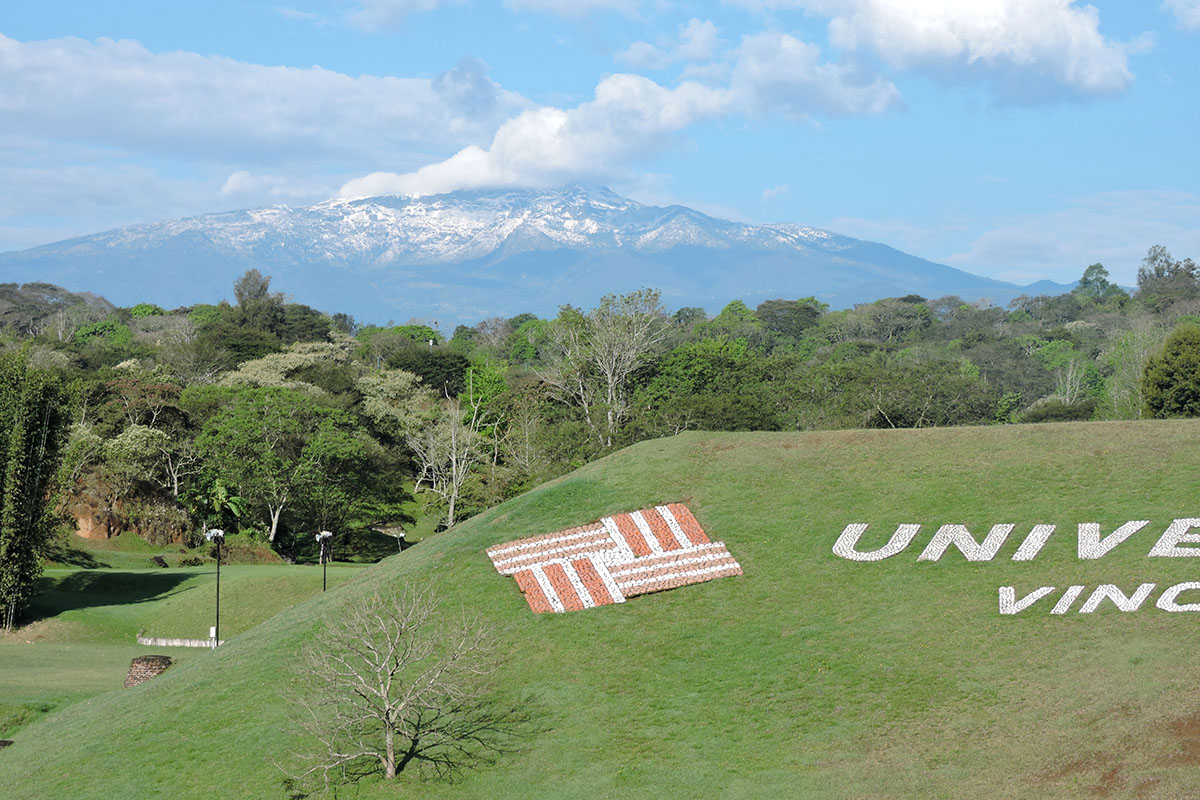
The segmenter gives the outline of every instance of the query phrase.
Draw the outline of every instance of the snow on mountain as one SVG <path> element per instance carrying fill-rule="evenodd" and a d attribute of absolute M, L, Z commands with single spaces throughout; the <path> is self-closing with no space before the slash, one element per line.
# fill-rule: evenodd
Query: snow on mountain
<path fill-rule="evenodd" d="M 838 307 L 886 296 L 919 293 L 931 297 L 949 294 L 1004 302 L 1020 293 L 1020 288 L 919 259 L 887 247 L 796 224 L 752 225 L 716 219 L 682 206 L 646 206 L 603 189 L 574 186 L 552 191 L 514 190 L 463 192 L 417 198 L 393 196 L 329 200 L 309 207 L 274 206 L 133 226 L 0 256 L 0 278 L 25 282 L 39 280 L 102 294 L 121 305 L 150 300 L 168 306 L 228 297 L 233 280 L 250 266 L 274 277 L 273 286 L 317 308 L 347 311 L 367 320 L 426 318 L 471 322 L 487 316 L 525 311 L 548 314 L 561 304 L 593 305 L 603 294 L 650 286 L 662 289 L 668 306 L 699 305 L 713 310 L 738 297 L 751 305 L 771 297 L 815 296 Z"/>

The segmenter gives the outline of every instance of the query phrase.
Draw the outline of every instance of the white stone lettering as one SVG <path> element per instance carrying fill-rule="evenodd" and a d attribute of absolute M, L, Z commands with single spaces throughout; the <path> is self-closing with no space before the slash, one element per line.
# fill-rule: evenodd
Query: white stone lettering
<path fill-rule="evenodd" d="M 1083 559 L 1098 559 L 1125 540 L 1148 524 L 1148 520 L 1128 521 L 1107 537 L 1101 538 L 1099 523 L 1079 523 L 1078 528 L 1078 558 Z"/>
<path fill-rule="evenodd" d="M 1080 613 L 1093 613 L 1105 598 L 1109 599 L 1123 612 L 1136 611 L 1155 587 L 1155 583 L 1142 583 L 1131 597 L 1127 597 L 1119 587 L 1109 584 L 1098 586 L 1080 609 Z"/>
<path fill-rule="evenodd" d="M 990 561 L 995 555 L 1015 526 L 1011 524 L 994 525 L 982 543 L 977 542 L 965 525 L 942 525 L 919 557 L 918 561 L 938 561 L 951 544 L 955 545 L 968 561 Z"/>
<path fill-rule="evenodd" d="M 1175 519 L 1156 543 L 1149 553 L 1149 557 L 1189 557 L 1200 556 L 1200 548 L 1194 547 L 1180 547 L 1179 544 L 1200 544 L 1200 534 L 1188 532 L 1192 529 L 1200 527 L 1200 518 Z"/>
<path fill-rule="evenodd" d="M 878 561 L 895 555 L 907 548 L 920 528 L 920 524 L 900 524 L 885 546 L 876 550 L 863 552 L 857 550 L 856 546 L 861 536 L 870 525 L 864 523 L 848 524 L 833 546 L 833 552 L 840 557 L 855 561 Z"/>
<path fill-rule="evenodd" d="M 1063 595 L 1050 612 L 1057 615 L 1065 614 L 1071 607 L 1083 591 L 1085 587 L 1082 585 L 1072 585 L 1067 588 Z"/>
<path fill-rule="evenodd" d="M 1200 590 L 1200 582 L 1184 582 L 1172 586 L 1165 590 L 1159 598 L 1156 605 L 1159 609 L 1170 612 L 1189 612 L 1200 611 L 1200 603 L 1189 603 L 1181 604 L 1177 602 L 1178 595 L 1184 591 L 1193 590 Z"/>
<path fill-rule="evenodd" d="M 1038 600 L 1053 591 L 1055 587 L 1049 586 L 1041 587 L 1017 601 L 1015 594 L 1015 587 L 1003 586 L 999 588 L 999 614 L 1008 615 L 1016 614 L 1029 607 Z"/>
<path fill-rule="evenodd" d="M 1011 559 L 1015 561 L 1025 561 L 1032 560 L 1040 551 L 1057 526 L 1052 525 L 1035 525 Z"/>

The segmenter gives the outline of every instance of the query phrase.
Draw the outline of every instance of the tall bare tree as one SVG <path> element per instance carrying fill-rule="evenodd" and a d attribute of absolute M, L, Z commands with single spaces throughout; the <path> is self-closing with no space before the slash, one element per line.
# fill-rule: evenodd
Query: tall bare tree
<path fill-rule="evenodd" d="M 598 433 L 591 411 L 598 401 L 590 356 L 590 320 L 578 309 L 570 305 L 562 307 L 558 316 L 550 325 L 542 356 L 544 368 L 537 373 L 557 400 L 577 406 L 582 410 L 585 420 Z"/>
<path fill-rule="evenodd" d="M 1133 317 L 1129 329 L 1117 337 L 1102 355 L 1102 359 L 1110 374 L 1107 379 L 1107 411 L 1118 419 L 1137 419 L 1144 415 L 1145 403 L 1141 378 L 1146 361 L 1165 339 L 1166 332 L 1152 317 Z"/>
<path fill-rule="evenodd" d="M 418 488 L 423 484 L 447 503 L 447 528 L 455 525 L 457 500 L 472 467 L 484 457 L 486 452 L 480 430 L 483 421 L 478 403 L 472 403 L 469 415 L 463 410 L 459 399 L 447 397 L 435 420 L 405 438 L 416 459 L 420 470 L 416 484 Z"/>
<path fill-rule="evenodd" d="M 429 590 L 408 587 L 390 595 L 371 595 L 354 604 L 304 647 L 298 672 L 300 680 L 292 698 L 305 748 L 293 754 L 300 766 L 298 773 L 285 768 L 296 780 L 322 778 L 327 788 L 333 780 L 350 780 L 376 772 L 391 780 L 409 766 L 423 765 L 444 776 L 510 749 L 529 717 L 517 708 L 488 702 L 485 677 L 494 670 L 494 639 L 491 629 L 464 614 L 452 624 L 439 620 L 437 600 Z"/>
<path fill-rule="evenodd" d="M 571 307 L 565 307 L 550 327 L 544 358 L 547 367 L 539 376 L 565 400 L 579 405 L 589 423 L 596 427 L 592 414 L 594 406 L 604 408 L 604 426 L 601 436 L 604 446 L 611 446 L 614 436 L 629 414 L 629 377 L 666 337 L 669 330 L 668 321 L 657 290 L 643 289 L 623 295 L 606 295 L 597 307 L 586 315 Z"/>

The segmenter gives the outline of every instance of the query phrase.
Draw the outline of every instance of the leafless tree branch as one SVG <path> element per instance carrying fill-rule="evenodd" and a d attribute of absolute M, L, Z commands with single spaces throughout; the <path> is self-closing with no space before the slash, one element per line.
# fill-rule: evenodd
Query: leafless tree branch
<path fill-rule="evenodd" d="M 353 605 L 343 616 L 318 633 L 303 649 L 297 672 L 299 682 L 289 697 L 296 725 L 306 746 L 291 755 L 298 768 L 281 767 L 295 782 L 317 782 L 325 788 L 374 773 L 392 779 L 405 769 L 421 765 L 441 778 L 512 749 L 531 717 L 520 705 L 505 705 L 489 700 L 486 678 L 495 668 L 493 632 L 478 620 L 464 614 L 450 625 L 441 621 L 437 612 L 438 604 L 430 590 L 411 587 L 391 595 L 372 595 Z"/>

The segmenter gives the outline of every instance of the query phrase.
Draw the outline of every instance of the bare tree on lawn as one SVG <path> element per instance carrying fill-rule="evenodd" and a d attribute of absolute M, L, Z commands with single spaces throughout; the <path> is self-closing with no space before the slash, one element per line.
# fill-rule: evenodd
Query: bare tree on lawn
<path fill-rule="evenodd" d="M 412 765 L 425 767 L 442 777 L 510 750 L 530 716 L 516 707 L 489 702 L 485 678 L 495 667 L 492 630 L 464 614 L 451 625 L 438 619 L 438 602 L 430 590 L 407 587 L 392 595 L 371 595 L 354 604 L 304 647 L 293 705 L 307 750 L 293 754 L 301 765 L 299 772 L 287 770 L 294 780 L 323 779 L 326 789 L 334 780 L 352 780 L 378 772 L 390 780 Z"/>

